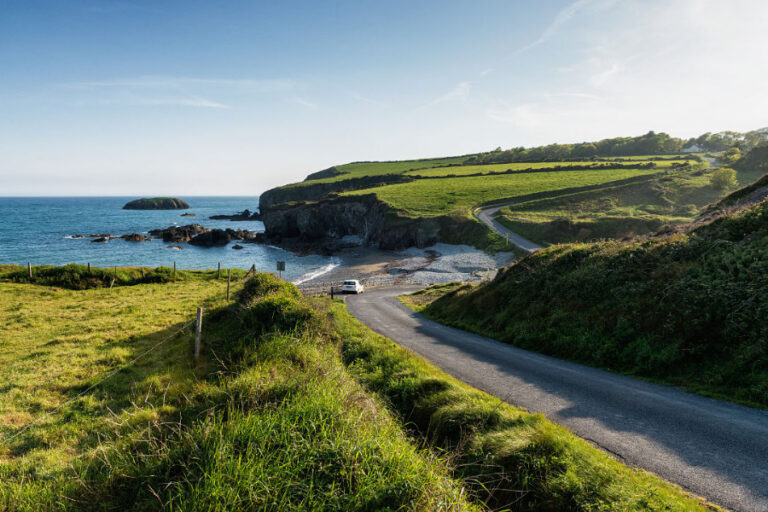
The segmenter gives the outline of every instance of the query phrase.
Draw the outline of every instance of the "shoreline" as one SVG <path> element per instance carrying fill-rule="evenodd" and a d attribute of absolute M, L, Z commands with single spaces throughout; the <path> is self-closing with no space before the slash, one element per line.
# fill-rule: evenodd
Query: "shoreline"
<path fill-rule="evenodd" d="M 501 267 L 513 262 L 516 256 L 513 252 L 489 254 L 470 246 L 439 243 L 426 248 L 420 249 L 414 247 L 397 251 L 390 251 L 369 247 L 358 247 L 343 249 L 336 254 L 337 264 L 330 264 L 319 271 L 306 274 L 293 281 L 296 286 L 307 288 L 352 279 L 367 281 L 374 285 L 392 282 L 428 285 L 459 281 L 471 281 L 489 278 Z"/>

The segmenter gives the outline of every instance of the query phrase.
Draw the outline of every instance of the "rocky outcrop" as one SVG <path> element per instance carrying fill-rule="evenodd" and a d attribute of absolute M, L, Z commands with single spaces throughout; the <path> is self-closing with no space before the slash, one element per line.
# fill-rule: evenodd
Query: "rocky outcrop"
<path fill-rule="evenodd" d="M 187 212 L 180 215 L 182 217 L 191 217 L 196 216 L 196 214 Z"/>
<path fill-rule="evenodd" d="M 220 220 L 243 221 L 250 221 L 261 220 L 261 216 L 259 212 L 252 212 L 246 209 L 241 212 L 236 213 L 232 215 L 216 215 L 208 217 L 213 220 Z"/>
<path fill-rule="evenodd" d="M 108 237 L 97 237 L 99 238 L 94 238 L 90 241 L 93 243 L 106 243 L 108 242 L 110 238 Z"/>
<path fill-rule="evenodd" d="M 134 233 L 130 234 L 126 234 L 121 236 L 120 238 L 130 242 L 137 242 L 150 241 L 152 237 L 146 237 L 138 233 Z"/>
<path fill-rule="evenodd" d="M 228 229 L 224 230 L 220 229 L 214 229 L 200 234 L 188 241 L 192 245 L 209 247 L 226 245 L 233 240 L 244 240 L 253 238 L 255 234 L 253 231 L 243 230 L 236 230 Z"/>
<path fill-rule="evenodd" d="M 123 206 L 123 209 L 132 210 L 160 210 L 183 209 L 189 208 L 188 204 L 182 200 L 177 198 L 163 197 L 158 197 L 156 198 L 144 198 L 131 201 Z"/>
<path fill-rule="evenodd" d="M 152 236 L 161 238 L 166 242 L 188 242 L 197 235 L 207 232 L 209 229 L 205 228 L 198 224 L 190 224 L 192 225 L 178 226 L 171 226 L 167 228 L 149 231 Z"/>
<path fill-rule="evenodd" d="M 435 219 L 415 219 L 398 216 L 384 203 L 378 200 L 374 194 L 360 196 L 345 196 L 314 203 L 288 204 L 275 206 L 263 212 L 263 220 L 265 227 L 265 237 L 270 243 L 301 252 L 314 252 L 331 253 L 343 247 L 349 237 L 355 237 L 367 245 L 375 245 L 382 249 L 389 250 L 401 249 L 412 246 L 425 247 L 435 243 L 439 240 L 440 222 Z"/>

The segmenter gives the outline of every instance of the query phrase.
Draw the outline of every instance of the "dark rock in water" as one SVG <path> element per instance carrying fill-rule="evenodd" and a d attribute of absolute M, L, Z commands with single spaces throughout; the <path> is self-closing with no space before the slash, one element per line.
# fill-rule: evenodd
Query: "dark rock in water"
<path fill-rule="evenodd" d="M 189 217 L 196 216 L 196 214 L 187 212 L 180 215 L 182 217 Z"/>
<path fill-rule="evenodd" d="M 215 215 L 208 218 L 218 220 L 245 221 L 251 221 L 260 220 L 261 216 L 259 212 L 252 212 L 247 209 L 244 211 L 230 215 Z"/>
<path fill-rule="evenodd" d="M 155 198 L 144 198 L 135 200 L 128 203 L 123 206 L 123 209 L 134 210 L 160 210 L 183 209 L 189 208 L 189 205 L 184 201 L 177 198 L 163 197 L 159 197 Z"/>
<path fill-rule="evenodd" d="M 171 226 L 167 228 L 150 231 L 150 235 L 161 238 L 166 242 L 188 242 L 196 236 L 209 231 L 209 229 L 203 227 L 198 224 L 190 224 L 192 225 L 178 226 Z"/>
<path fill-rule="evenodd" d="M 105 243 L 109 241 L 109 238 L 107 237 L 98 237 L 100 238 L 95 238 L 90 241 L 93 243 Z"/>
<path fill-rule="evenodd" d="M 90 238 L 109 238 L 113 237 L 109 234 L 91 234 L 87 236 Z"/>
<path fill-rule="evenodd" d="M 224 230 L 220 229 L 214 229 L 198 235 L 189 241 L 190 245 L 204 246 L 208 247 L 225 245 L 234 240 L 246 240 L 254 237 L 255 233 L 247 230 L 236 230 L 228 229 Z"/>
<path fill-rule="evenodd" d="M 127 241 L 134 242 L 139 242 L 148 241 L 152 239 L 150 237 L 146 237 L 138 233 L 132 233 L 134 234 L 129 234 L 123 235 L 119 238 L 121 238 Z"/>
<path fill-rule="evenodd" d="M 239 250 L 243 249 L 245 248 L 241 245 L 237 244 L 233 246 L 232 249 Z"/>

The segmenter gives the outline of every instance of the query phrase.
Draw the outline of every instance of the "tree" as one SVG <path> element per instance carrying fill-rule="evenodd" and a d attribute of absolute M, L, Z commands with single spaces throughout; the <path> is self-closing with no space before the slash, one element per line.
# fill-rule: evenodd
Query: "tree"
<path fill-rule="evenodd" d="M 710 183 L 714 188 L 723 191 L 738 187 L 738 183 L 736 171 L 730 168 L 723 167 L 714 171 L 710 177 Z"/>
<path fill-rule="evenodd" d="M 736 147 L 732 147 L 727 150 L 719 157 L 719 161 L 724 164 L 730 165 L 737 161 L 742 156 L 740 150 Z"/>

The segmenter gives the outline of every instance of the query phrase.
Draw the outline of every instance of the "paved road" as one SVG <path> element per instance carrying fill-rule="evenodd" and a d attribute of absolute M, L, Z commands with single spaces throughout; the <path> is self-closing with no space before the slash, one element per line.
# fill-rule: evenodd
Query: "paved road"
<path fill-rule="evenodd" d="M 469 384 L 531 411 L 540 412 L 631 465 L 642 467 L 722 506 L 739 511 L 768 511 L 768 412 L 717 401 L 533 353 L 430 321 L 403 306 L 393 297 L 415 288 L 376 289 L 347 299 L 349 311 L 369 327 L 428 359 L 447 372 Z"/>
<path fill-rule="evenodd" d="M 479 208 L 475 210 L 475 215 L 479 220 L 485 224 L 491 229 L 503 237 L 508 236 L 509 242 L 529 253 L 541 248 L 542 247 L 526 239 L 510 230 L 494 219 L 494 215 L 502 208 L 514 203 L 506 203 L 483 208 Z"/>

